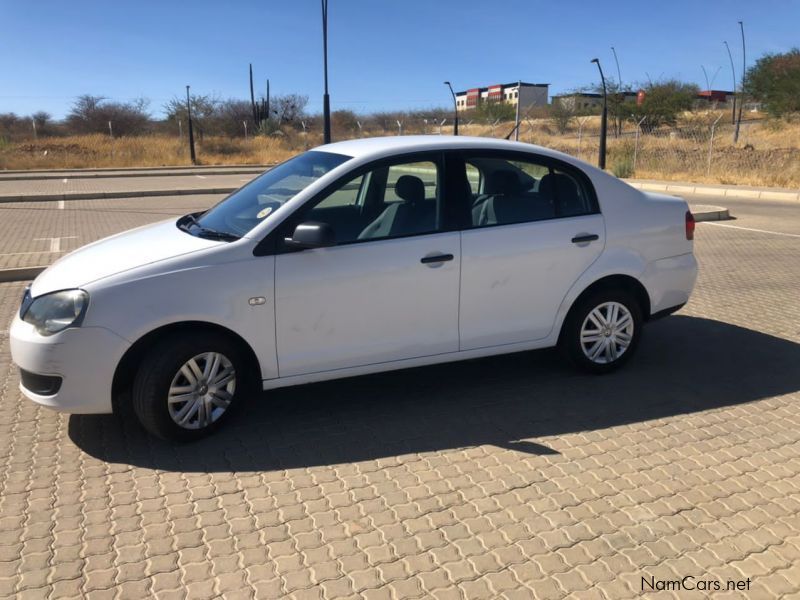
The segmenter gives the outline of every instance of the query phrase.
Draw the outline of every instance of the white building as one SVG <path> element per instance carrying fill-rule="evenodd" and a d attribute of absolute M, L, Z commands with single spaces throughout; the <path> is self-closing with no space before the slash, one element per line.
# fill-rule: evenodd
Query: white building
<path fill-rule="evenodd" d="M 479 102 L 488 101 L 504 102 L 515 106 L 519 103 L 520 109 L 524 110 L 532 106 L 546 106 L 548 102 L 548 96 L 549 84 L 538 84 L 522 82 L 515 82 L 507 84 L 498 84 L 485 87 L 468 89 L 456 93 L 456 102 L 459 111 L 474 109 Z"/>

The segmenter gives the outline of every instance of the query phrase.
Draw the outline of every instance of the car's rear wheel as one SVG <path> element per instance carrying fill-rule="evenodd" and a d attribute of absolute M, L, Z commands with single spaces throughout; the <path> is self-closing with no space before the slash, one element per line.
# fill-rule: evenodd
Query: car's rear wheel
<path fill-rule="evenodd" d="M 578 368 L 593 373 L 605 373 L 617 369 L 630 359 L 637 347 L 641 337 L 643 320 L 641 307 L 633 295 L 624 290 L 600 290 L 589 294 L 573 307 L 564 324 L 560 341 L 561 349 Z"/>
<path fill-rule="evenodd" d="M 140 365 L 134 381 L 132 398 L 134 410 L 144 429 L 164 440 L 189 441 L 201 438 L 215 431 L 230 415 L 240 401 L 247 384 L 244 357 L 238 345 L 225 336 L 212 333 L 180 334 L 163 340 L 152 347 Z"/>

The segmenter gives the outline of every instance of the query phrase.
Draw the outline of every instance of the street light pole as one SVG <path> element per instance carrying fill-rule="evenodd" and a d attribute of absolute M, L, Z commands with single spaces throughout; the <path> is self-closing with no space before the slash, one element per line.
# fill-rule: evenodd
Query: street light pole
<path fill-rule="evenodd" d="M 616 67 L 618 74 L 618 80 L 617 84 L 620 91 L 621 93 L 622 85 L 621 74 L 620 70 L 619 63 L 615 47 L 612 46 L 611 48 L 613 55 L 615 59 Z"/>
<path fill-rule="evenodd" d="M 196 158 L 194 141 L 193 130 L 193 126 L 191 113 L 190 98 L 190 86 L 186 85 L 187 110 L 188 130 L 188 134 L 190 150 L 190 156 L 192 164 L 196 164 Z"/>
<path fill-rule="evenodd" d="M 590 61 L 596 64 L 599 70 L 603 89 L 603 106 L 601 120 L 599 155 L 598 165 L 600 169 L 605 169 L 606 163 L 606 150 L 607 128 L 607 90 L 603 72 L 599 60 L 595 58 Z"/>
<path fill-rule="evenodd" d="M 733 82 L 733 97 L 732 114 L 731 116 L 733 125 L 736 121 L 736 82 L 735 69 L 733 61 L 731 52 L 727 41 L 723 41 L 725 46 L 729 57 L 731 67 Z"/>
<path fill-rule="evenodd" d="M 611 48 L 615 61 L 618 74 L 617 91 L 615 105 L 615 115 L 614 134 L 617 138 L 621 134 L 622 120 L 620 117 L 620 112 L 623 107 L 624 99 L 621 76 L 621 73 L 618 58 L 615 48 L 612 46 Z"/>
<path fill-rule="evenodd" d="M 454 129 L 453 134 L 458 137 L 458 127 L 459 123 L 458 112 L 457 100 L 451 84 L 448 80 L 443 83 L 448 86 L 452 96 L 454 104 Z"/>
<path fill-rule="evenodd" d="M 746 68 L 745 37 L 743 26 L 743 21 L 738 21 L 739 26 L 740 25 L 742 42 L 743 62 L 741 81 L 741 88 L 742 92 L 739 104 L 738 113 L 734 134 L 734 143 L 737 143 L 739 135 L 743 109 L 745 92 Z"/>
<path fill-rule="evenodd" d="M 331 142 L 330 100 L 328 86 L 328 65 L 327 30 L 328 8 L 328 0 L 321 0 L 322 14 L 323 42 L 324 78 L 323 113 L 324 125 L 324 143 L 327 144 Z"/>
<path fill-rule="evenodd" d="M 516 105 L 515 116 L 515 141 L 519 141 L 520 117 L 521 86 L 521 80 L 518 80 L 517 91 Z"/>

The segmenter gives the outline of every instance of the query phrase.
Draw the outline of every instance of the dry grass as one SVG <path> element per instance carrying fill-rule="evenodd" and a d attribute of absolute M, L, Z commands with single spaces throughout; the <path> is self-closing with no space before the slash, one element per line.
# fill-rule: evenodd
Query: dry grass
<path fill-rule="evenodd" d="M 13 144 L 0 145 L 0 169 L 94 168 L 109 167 L 143 167 L 191 165 L 187 142 L 173 137 L 155 136 L 126 137 L 114 139 L 100 134 L 94 135 L 46 138 Z M 256 137 L 247 140 L 231 138 L 212 137 L 197 141 L 196 148 L 199 164 L 210 165 L 243 164 L 263 164 L 283 160 L 296 153 L 286 141 L 279 138 Z"/>
<path fill-rule="evenodd" d="M 685 115 L 681 131 L 641 134 L 637 144 L 632 123 L 627 123 L 620 138 L 609 137 L 607 166 L 618 176 L 669 180 L 800 188 L 800 122 L 779 122 L 761 121 L 742 126 L 738 144 L 732 142 L 732 126 L 726 115 L 717 124 L 709 167 L 710 124 L 720 113 Z M 0 146 L 0 169 L 25 169 L 190 165 L 186 140 L 162 136 L 146 136 L 114 139 L 101 135 L 41 139 Z M 318 134 L 290 133 L 281 137 L 231 138 L 213 137 L 197 141 L 197 154 L 200 164 L 210 165 L 275 163 L 322 142 Z M 526 121 L 521 128 L 520 140 L 559 150 L 593 163 L 597 157 L 599 117 L 583 118 L 580 130 L 578 121 L 565 133 L 558 133 L 550 120 L 540 119 Z M 482 124 L 462 125 L 461 133 L 467 135 L 504 137 L 512 126 L 504 122 L 494 128 Z M 349 136 L 340 132 L 334 137 L 341 139 Z M 406 133 L 422 133 L 407 127 Z"/>

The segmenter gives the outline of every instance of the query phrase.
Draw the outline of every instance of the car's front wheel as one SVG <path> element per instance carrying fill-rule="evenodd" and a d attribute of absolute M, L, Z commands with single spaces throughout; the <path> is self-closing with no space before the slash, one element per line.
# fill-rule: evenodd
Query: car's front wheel
<path fill-rule="evenodd" d="M 585 296 L 572 310 L 565 321 L 560 341 L 561 348 L 576 366 L 583 370 L 594 373 L 605 373 L 617 369 L 630 359 L 637 347 L 641 336 L 643 320 L 640 305 L 633 295 L 623 290 L 600 290 Z"/>
<path fill-rule="evenodd" d="M 153 346 L 140 365 L 134 381 L 132 398 L 134 411 L 145 429 L 159 438 L 178 441 L 191 441 L 208 435 L 220 426 L 240 401 L 245 389 L 245 362 L 237 344 L 225 336 L 208 333 L 190 333 L 170 337 Z"/>

